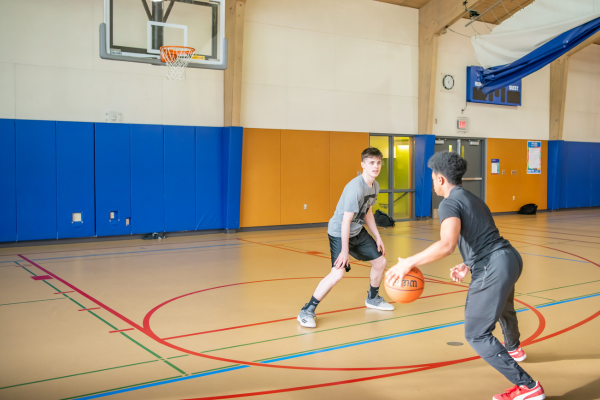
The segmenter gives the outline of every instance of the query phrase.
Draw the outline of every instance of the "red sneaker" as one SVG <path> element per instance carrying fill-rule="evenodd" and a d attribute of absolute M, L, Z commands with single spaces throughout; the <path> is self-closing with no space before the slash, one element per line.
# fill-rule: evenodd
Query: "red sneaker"
<path fill-rule="evenodd" d="M 523 351 L 521 347 L 519 347 L 519 348 L 513 351 L 509 351 L 510 356 L 515 360 L 515 361 L 520 362 L 526 359 L 527 357 L 526 353 Z"/>
<path fill-rule="evenodd" d="M 536 382 L 536 386 L 531 389 L 524 385 L 518 386 L 518 385 L 506 390 L 504 393 L 493 396 L 493 400 L 541 400 L 545 399 L 545 394 L 543 389 L 539 382 Z"/>

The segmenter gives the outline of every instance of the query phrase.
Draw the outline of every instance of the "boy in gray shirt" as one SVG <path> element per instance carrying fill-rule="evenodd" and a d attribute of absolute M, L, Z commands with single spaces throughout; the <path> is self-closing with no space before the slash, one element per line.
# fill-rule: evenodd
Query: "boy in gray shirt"
<path fill-rule="evenodd" d="M 319 303 L 343 276 L 345 272 L 350 271 L 349 260 L 349 254 L 358 260 L 371 262 L 370 289 L 365 303 L 366 307 L 389 311 L 394 310 L 394 306 L 386 302 L 378 293 L 387 261 L 384 256 L 385 252 L 384 245 L 378 232 L 372 211 L 372 206 L 376 203 L 379 192 L 379 186 L 376 179 L 380 172 L 383 155 L 378 149 L 369 147 L 361 153 L 363 173 L 355 178 L 346 185 L 338 203 L 333 216 L 329 222 L 328 229 L 332 266 L 331 272 L 320 282 L 309 302 L 305 304 L 297 318 L 301 326 L 311 328 L 316 328 L 315 309 Z M 372 237 L 362 225 L 366 223 L 376 239 Z"/>

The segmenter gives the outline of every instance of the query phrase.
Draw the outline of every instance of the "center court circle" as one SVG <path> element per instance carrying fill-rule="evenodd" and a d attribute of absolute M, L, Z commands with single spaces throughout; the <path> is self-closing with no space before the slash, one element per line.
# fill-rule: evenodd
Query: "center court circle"
<path fill-rule="evenodd" d="M 398 366 L 361 368 L 334 368 L 312 367 L 303 367 L 288 365 L 280 365 L 260 363 L 212 356 L 181 347 L 168 342 L 155 334 L 150 325 L 150 321 L 154 313 L 166 305 L 176 300 L 195 294 L 218 289 L 235 286 L 267 282 L 310 279 L 322 279 L 322 277 L 298 277 L 294 278 L 286 278 L 244 282 L 218 286 L 188 293 L 180 296 L 175 297 L 162 303 L 155 307 L 146 314 L 144 318 L 143 326 L 145 333 L 161 344 L 182 352 L 193 355 L 214 360 L 243 365 L 285 369 L 308 370 L 333 371 L 371 371 L 386 370 L 405 369 L 429 367 L 439 367 L 474 360 L 481 357 L 475 356 L 466 358 L 432 363 Z M 531 342 L 541 334 L 545 327 L 545 320 L 542 314 L 534 307 L 517 299 L 514 300 L 523 305 L 535 313 L 538 318 L 538 327 L 533 334 L 522 342 L 523 347 Z M 347 277 L 351 279 L 367 279 L 370 277 Z M 449 284 L 445 282 L 430 281 L 430 283 Z"/>

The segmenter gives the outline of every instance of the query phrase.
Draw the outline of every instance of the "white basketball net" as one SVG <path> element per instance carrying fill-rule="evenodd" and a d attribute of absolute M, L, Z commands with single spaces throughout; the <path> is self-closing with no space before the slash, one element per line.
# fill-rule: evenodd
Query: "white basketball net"
<path fill-rule="evenodd" d="M 186 68 L 190 61 L 195 50 L 195 49 L 187 47 L 167 46 L 163 46 L 161 49 L 161 60 L 167 64 L 167 76 L 169 80 L 186 80 Z"/>

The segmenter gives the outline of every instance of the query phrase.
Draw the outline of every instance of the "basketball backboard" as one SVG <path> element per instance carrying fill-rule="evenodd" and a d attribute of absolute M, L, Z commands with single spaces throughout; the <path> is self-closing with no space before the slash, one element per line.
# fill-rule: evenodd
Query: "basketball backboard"
<path fill-rule="evenodd" d="M 225 37 L 225 17 L 224 0 L 104 0 L 105 22 L 100 27 L 100 54 L 101 58 L 123 61 L 136 62 L 164 65 L 160 59 L 160 46 L 182 46 L 193 47 L 195 50 L 188 67 L 215 69 L 227 69 L 227 43 Z"/>

